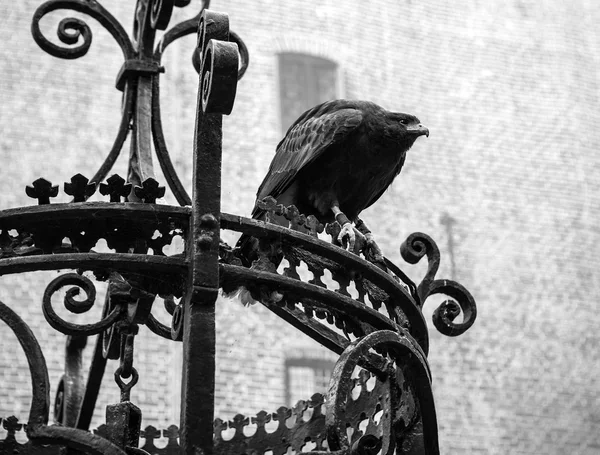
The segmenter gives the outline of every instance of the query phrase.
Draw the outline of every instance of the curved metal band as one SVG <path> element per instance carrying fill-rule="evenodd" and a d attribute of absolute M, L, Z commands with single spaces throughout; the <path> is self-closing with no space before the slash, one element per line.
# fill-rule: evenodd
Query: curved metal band
<path fill-rule="evenodd" d="M 28 426 L 27 430 L 27 434 L 29 438 L 39 444 L 64 445 L 81 451 L 89 454 L 100 455 L 127 455 L 127 452 L 102 437 L 83 430 L 72 428 L 56 426 Z"/>
<path fill-rule="evenodd" d="M 187 264 L 183 258 L 147 255 L 143 254 L 109 253 L 69 253 L 67 254 L 55 254 L 21 257 L 16 257 L 0 259 L 0 275 L 20 273 L 41 270 L 70 269 L 81 269 L 88 270 L 96 268 L 104 268 L 112 270 L 144 274 L 163 272 L 167 277 L 179 274 L 183 275 L 187 270 Z"/>
<path fill-rule="evenodd" d="M 341 355 L 334 368 L 326 401 L 327 405 L 326 422 L 330 450 L 350 449 L 350 442 L 346 430 L 346 424 L 343 418 L 345 403 L 354 385 L 351 378 L 354 368 L 366 357 L 371 349 L 385 348 L 396 361 L 403 366 L 408 362 L 411 368 L 412 375 L 411 382 L 416 392 L 423 423 L 424 435 L 424 443 L 427 454 L 439 454 L 436 415 L 432 391 L 430 374 L 424 352 L 412 341 L 410 336 L 392 331 L 385 330 L 372 333 L 350 344 Z"/>
<path fill-rule="evenodd" d="M 32 384 L 32 399 L 28 423 L 28 427 L 35 426 L 44 425 L 48 423 L 50 404 L 50 387 L 47 366 L 40 346 L 35 336 L 27 324 L 9 307 L 0 301 L 0 319 L 6 323 L 13 332 L 18 340 L 26 356 L 29 366 Z"/>
<path fill-rule="evenodd" d="M 146 326 L 155 334 L 167 339 L 172 340 L 171 332 L 171 328 L 165 325 L 159 321 L 150 313 L 146 322 Z"/>
<path fill-rule="evenodd" d="M 122 110 L 122 116 L 116 138 L 111 149 L 104 162 L 90 181 L 90 183 L 98 183 L 104 180 L 113 167 L 122 150 L 125 141 L 129 133 L 129 127 L 131 123 L 134 97 L 134 89 L 132 86 L 128 85 L 123 95 Z"/>
<path fill-rule="evenodd" d="M 343 263 L 348 270 L 360 271 L 364 279 L 371 282 L 389 295 L 390 299 L 406 316 L 410 324 L 410 333 L 418 341 L 425 353 L 428 353 L 428 333 L 426 323 L 420 310 L 413 299 L 404 288 L 389 275 L 361 258 L 342 249 L 305 234 L 276 225 L 252 219 L 221 213 L 221 228 L 227 229 L 251 235 L 258 238 L 268 236 L 276 237 L 284 242 L 337 263 Z"/>
<path fill-rule="evenodd" d="M 182 206 L 191 205 L 192 201 L 188 193 L 182 183 L 171 160 L 168 150 L 162 127 L 160 104 L 160 80 L 159 76 L 154 76 L 152 83 L 152 130 L 153 140 L 158 161 L 165 178 L 178 203 Z"/>
<path fill-rule="evenodd" d="M 350 298 L 335 292 L 291 278 L 267 272 L 263 272 L 246 268 L 247 267 L 225 264 L 220 264 L 223 280 L 231 280 L 237 283 L 251 283 L 258 286 L 263 285 L 309 299 L 315 300 L 315 304 L 322 303 L 324 309 L 330 309 L 342 314 L 354 317 L 363 322 L 370 325 L 376 330 L 386 329 L 391 330 L 397 330 L 397 325 L 382 314 Z"/>
<path fill-rule="evenodd" d="M 11 229 L 25 226 L 39 224 L 41 219 L 44 224 L 51 222 L 68 222 L 85 218 L 93 219 L 97 221 L 111 218 L 120 219 L 132 219 L 136 220 L 145 219 L 162 220 L 166 221 L 172 219 L 187 224 L 190 214 L 190 209 L 185 207 L 178 207 L 155 204 L 129 202 L 125 203 L 103 202 L 89 202 L 85 203 L 63 203 L 15 208 L 0 211 L 0 229 Z"/>

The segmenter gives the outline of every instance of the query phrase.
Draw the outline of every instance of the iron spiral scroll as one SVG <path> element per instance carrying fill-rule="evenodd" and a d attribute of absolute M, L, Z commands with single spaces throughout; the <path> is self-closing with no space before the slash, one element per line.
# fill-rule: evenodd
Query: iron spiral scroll
<path fill-rule="evenodd" d="M 92 44 L 92 30 L 82 19 L 68 18 L 60 21 L 56 34 L 65 47 L 53 43 L 42 34 L 39 21 L 52 11 L 66 9 L 89 15 L 107 29 L 122 49 L 124 61 L 115 86 L 123 92 L 122 119 L 116 139 L 104 163 L 90 180 L 79 173 L 63 184 L 64 193 L 72 198 L 71 203 L 50 203 L 60 193 L 59 187 L 40 177 L 25 190 L 39 205 L 0 211 L 0 276 L 38 270 L 73 270 L 49 282 L 42 299 L 42 312 L 52 328 L 66 335 L 65 372 L 57 388 L 53 417 L 59 425 L 50 425 L 50 385 L 43 353 L 28 325 L 9 307 L 0 301 L 0 318 L 14 331 L 30 364 L 33 402 L 25 428 L 13 416 L 1 419 L 8 437 L 0 443 L 0 453 L 61 453 L 64 447 L 87 453 L 266 453 L 281 455 L 287 451 L 347 454 L 438 453 L 436 417 L 428 361 L 429 335 L 421 309 L 428 296 L 441 293 L 449 297 L 434 313 L 434 325 L 443 335 L 454 336 L 464 333 L 476 320 L 474 297 L 459 283 L 436 278 L 441 254 L 431 237 L 421 233 L 412 234 L 401 247 L 402 258 L 411 265 L 426 257 L 428 270 L 418 286 L 389 259 L 383 268 L 322 239 L 328 233 L 336 237 L 337 224 L 327 226 L 269 198 L 259 202 L 267 214 L 266 222 L 220 212 L 222 116 L 232 112 L 237 84 L 248 66 L 248 51 L 240 37 L 229 30 L 228 16 L 208 10 L 208 1 L 195 17 L 168 28 L 173 8 L 189 6 L 186 0 L 137 0 L 132 37 L 97 0 L 49 0 L 34 12 L 31 34 L 42 49 L 56 57 L 68 59 L 83 58 Z M 215 305 L 219 292 L 231 293 L 242 288 L 271 311 L 340 356 L 326 395 L 315 394 L 292 409 L 283 407 L 272 413 L 262 411 L 252 418 L 239 415 L 230 422 L 214 419 Z M 192 195 L 185 190 L 170 160 L 161 124 L 159 96 L 162 54 L 173 41 L 192 33 L 198 33 L 197 45 L 190 57 L 199 76 Z M 162 433 L 152 426 L 141 431 L 141 411 L 129 399 L 139 376 L 135 367 L 134 345 L 139 325 L 145 325 L 156 335 L 183 343 L 183 383 L 181 424 L 162 431 L 169 442 L 163 449 L 153 445 Z M 121 402 L 107 406 L 107 423 L 90 434 L 89 429 L 107 359 L 119 360 L 114 380 L 121 391 Z M 257 237 L 260 257 L 249 267 L 242 265 L 236 249 L 220 240 L 223 229 Z M 68 312 L 82 314 L 101 304 L 101 319 L 89 324 L 72 323 L 60 315 L 54 302 L 60 289 L 67 289 L 63 303 Z M 169 187 L 180 206 L 156 204 L 167 190 L 155 181 L 152 164 L 152 144 Z M 128 135 L 132 136 L 128 176 L 108 175 Z M 89 337 L 97 335 L 88 375 L 83 374 L 82 353 Z M 170 324 L 160 321 L 156 313 L 159 299 L 171 317 Z M 107 283 L 104 301 L 100 304 L 94 281 Z M 17 444 L 14 434 L 24 428 L 30 442 Z M 288 227 L 269 223 L 270 216 L 285 216 Z M 258 426 L 254 435 L 246 436 L 243 430 L 250 420 Z M 104 202 L 87 202 L 97 190 L 108 199 Z M 275 432 L 266 432 L 265 425 L 271 420 L 279 422 Z M 231 440 L 221 437 L 225 429 L 235 430 Z M 176 238 L 183 246 L 176 252 L 171 247 Z M 158 30 L 166 30 L 158 43 L 154 43 Z M 273 258 L 285 259 L 283 268 Z"/>

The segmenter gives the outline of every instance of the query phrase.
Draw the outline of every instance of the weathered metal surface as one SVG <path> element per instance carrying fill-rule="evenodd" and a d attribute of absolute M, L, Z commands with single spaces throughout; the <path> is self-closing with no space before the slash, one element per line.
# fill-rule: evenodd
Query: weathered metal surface
<path fill-rule="evenodd" d="M 138 274 L 143 272 L 145 266 L 149 274 L 153 270 L 162 273 L 173 270 L 173 266 L 179 267 L 183 278 L 187 269 L 185 260 L 181 257 L 159 257 L 163 247 L 171 242 L 174 235 L 185 236 L 191 209 L 143 204 L 87 203 L 83 204 L 56 204 L 8 210 L 0 214 L 1 240 L 4 247 L 0 258 L 0 273 L 67 267 L 77 264 L 82 268 L 101 268 L 109 266 L 111 270 L 131 271 L 135 268 Z M 289 239 L 290 249 L 286 250 L 288 257 L 298 257 L 307 260 L 315 277 L 312 284 L 323 287 L 319 279 L 322 272 L 315 260 L 320 257 L 319 264 L 337 268 L 335 275 L 341 281 L 338 293 L 344 294 L 344 290 L 353 279 L 348 280 L 343 277 L 359 276 L 381 289 L 384 294 L 393 296 L 393 306 L 397 306 L 408 319 L 412 333 L 418 340 L 419 326 L 424 334 L 425 328 L 420 311 L 414 310 L 416 301 L 421 301 L 416 294 L 407 292 L 415 286 L 404 277 L 400 283 L 376 268 L 367 265 L 357 257 L 340 249 L 298 232 L 289 233 L 284 228 L 223 213 L 223 227 L 259 236 L 270 236 Z M 154 250 L 155 255 L 138 256 L 129 254 L 101 253 L 87 254 L 66 252 L 88 249 L 104 236 L 108 236 L 108 243 L 122 251 L 131 251 L 143 241 Z M 60 247 L 63 254 L 41 255 L 43 249 L 37 246 L 38 237 L 26 231 L 35 231 L 41 219 L 45 228 L 42 237 L 47 237 L 50 227 L 56 230 L 55 240 L 60 243 L 65 236 L 71 240 L 70 250 L 57 243 L 49 246 L 45 242 L 44 247 L 52 251 Z M 402 322 L 393 308 L 389 316 L 394 320 Z M 433 282 L 429 273 L 420 288 Z M 369 301 L 372 305 L 378 303 L 371 292 Z M 458 286 L 448 289 L 459 297 Z M 293 269 L 288 268 L 287 275 L 293 277 Z M 363 295 L 358 297 L 359 301 L 367 295 L 367 289 Z M 12 228 L 22 232 L 10 234 Z M 340 270 L 335 264 L 345 264 Z M 436 285 L 449 284 L 447 280 Z M 360 274 L 351 272 L 360 269 Z"/>
<path fill-rule="evenodd" d="M 152 426 L 147 426 L 141 433 L 141 437 L 144 441 L 142 449 L 153 455 L 180 455 L 179 434 L 179 429 L 176 425 L 172 425 L 161 431 Z M 157 447 L 154 443 L 154 441 L 158 440 L 162 437 L 168 440 L 165 445 L 163 440 L 159 443 L 160 447 Z"/>
<path fill-rule="evenodd" d="M 334 368 L 327 397 L 326 426 L 330 450 L 341 450 L 347 453 L 354 453 L 366 449 L 360 441 L 367 435 L 374 436 L 381 441 L 382 454 L 391 454 L 395 449 L 404 450 L 403 444 L 406 436 L 420 420 L 423 425 L 423 440 L 426 454 L 438 454 L 437 423 L 431 387 L 431 378 L 425 354 L 411 337 L 402 330 L 398 332 L 385 330 L 372 333 L 350 344 L 342 354 Z M 351 379 L 357 365 L 372 350 L 378 351 L 388 358 L 390 362 L 385 377 L 376 379 L 382 383 L 383 389 L 378 390 L 378 405 L 373 401 L 359 405 L 353 409 L 353 402 L 361 398 L 353 399 L 352 394 L 355 385 Z M 366 419 L 369 423 L 361 435 L 354 435 L 349 439 L 346 428 Z M 375 416 L 381 410 L 381 416 L 377 425 L 373 425 Z M 367 439 L 368 444 L 372 444 L 372 439 Z"/>
<path fill-rule="evenodd" d="M 322 412 L 324 399 L 322 394 L 314 394 L 310 400 L 298 402 L 294 408 L 280 407 L 274 414 L 261 411 L 254 417 L 249 417 L 239 414 L 227 423 L 217 418 L 214 425 L 215 435 L 215 454 L 222 455 L 240 453 L 265 453 L 272 450 L 273 455 L 283 455 L 291 449 L 297 453 L 304 451 L 306 447 L 313 446 L 315 450 L 323 450 L 325 438 L 325 417 Z M 256 430 L 250 436 L 246 435 L 244 430 L 251 430 L 254 425 Z M 226 430 L 229 435 L 226 439 L 223 434 Z M 276 425 L 269 424 L 276 421 Z M 267 430 L 267 425 L 271 427 Z"/>
<path fill-rule="evenodd" d="M 41 426 L 27 427 L 27 436 L 36 444 L 37 453 L 46 453 L 47 448 L 39 445 L 51 445 L 47 453 L 52 453 L 55 446 L 64 446 L 81 451 L 87 454 L 102 455 L 126 455 L 127 452 L 104 438 L 79 429 L 56 426 Z"/>
<path fill-rule="evenodd" d="M 93 354 L 91 364 L 88 371 L 87 380 L 83 393 L 79 409 L 77 413 L 77 419 L 75 427 L 82 430 L 89 430 L 102 380 L 106 366 L 107 357 L 103 355 L 103 336 L 99 335 L 96 340 Z"/>
<path fill-rule="evenodd" d="M 211 455 L 213 451 L 212 421 L 214 417 L 215 352 L 216 335 L 215 330 L 215 304 L 219 287 L 219 250 L 222 134 L 222 113 L 229 113 L 218 110 L 222 103 L 222 93 L 212 93 L 211 87 L 205 88 L 206 79 L 219 78 L 234 66 L 237 75 L 237 55 L 224 54 L 204 45 L 220 38 L 227 39 L 229 25 L 227 15 L 209 13 L 205 10 L 201 15 L 198 32 L 199 38 L 199 50 L 204 56 L 203 70 L 200 76 L 194 146 L 193 199 L 190 223 L 190 236 L 187 240 L 187 254 L 190 265 L 186 290 L 180 312 L 183 311 L 181 330 L 183 342 L 183 365 L 180 436 L 183 453 L 193 454 L 200 452 Z M 212 51 L 215 59 L 220 62 L 225 58 L 225 63 L 214 67 L 209 55 Z M 215 109 L 206 109 L 205 99 L 211 100 L 208 106 Z"/>
<path fill-rule="evenodd" d="M 48 374 L 44 357 L 42 351 L 38 342 L 28 325 L 9 307 L 0 301 L 0 318 L 12 331 L 21 345 L 27 360 L 31 377 L 32 389 L 32 394 L 31 405 L 27 424 L 31 426 L 47 425 L 48 421 L 50 404 L 50 388 Z"/>
<path fill-rule="evenodd" d="M 321 309 L 326 312 L 321 319 L 328 319 L 327 312 L 333 319 L 331 323 L 335 324 L 337 315 L 341 319 L 341 323 L 345 322 L 345 316 L 363 321 L 365 325 L 361 327 L 364 331 L 367 325 L 375 329 L 396 329 L 397 325 L 384 315 L 351 298 L 323 288 L 291 278 L 272 273 L 253 270 L 244 267 L 222 264 L 223 281 L 227 283 L 242 283 L 255 284 L 259 286 L 264 286 L 268 289 L 276 289 L 285 295 L 280 304 L 288 304 L 293 305 L 297 302 L 310 302 L 317 312 Z"/>
<path fill-rule="evenodd" d="M 66 341 L 65 366 L 65 371 L 56 390 L 54 406 L 54 420 L 64 426 L 74 427 L 77 425 L 77 421 L 85 387 L 82 363 L 82 353 L 87 343 L 87 337 L 68 336 Z"/>
<path fill-rule="evenodd" d="M 0 422 L 6 433 L 4 439 L 0 439 L 0 454 L 15 455 L 25 455 L 42 453 L 48 455 L 60 455 L 64 451 L 62 447 L 56 446 L 45 447 L 42 451 L 39 446 L 34 444 L 30 441 L 23 443 L 19 442 L 19 440 L 24 440 L 21 433 L 25 432 L 25 424 L 20 422 L 18 418 L 14 416 L 8 416 L 10 417 L 0 418 Z"/>
<path fill-rule="evenodd" d="M 84 431 L 71 428 L 48 426 L 49 408 L 50 401 L 49 392 L 50 388 L 46 364 L 40 347 L 35 337 L 27 325 L 18 315 L 2 302 L 0 302 L 0 319 L 9 326 L 21 344 L 29 365 L 32 384 L 32 394 L 31 405 L 26 430 L 27 436 L 34 444 L 17 446 L 14 440 L 14 432 L 21 428 L 15 419 L 8 419 L 3 422 L 5 428 L 11 432 L 11 436 L 0 445 L 0 453 L 4 454 L 23 453 L 56 453 L 53 448 L 46 450 L 41 448 L 38 444 L 50 444 L 70 447 L 98 454 L 125 454 L 122 450 L 102 438 L 92 435 Z"/>
<path fill-rule="evenodd" d="M 303 260 L 308 266 L 314 277 L 311 284 L 318 289 L 325 288 L 324 283 L 319 280 L 325 269 L 330 270 L 334 279 L 338 282 L 339 288 L 336 293 L 349 299 L 348 286 L 353 281 L 359 293 L 357 300 L 363 309 L 367 305 L 373 305 L 373 310 L 378 311 L 382 303 L 386 307 L 389 319 L 409 329 L 411 333 L 421 344 L 424 350 L 428 350 L 428 338 L 426 325 L 422 314 L 415 301 L 416 295 L 410 295 L 407 290 L 416 287 L 409 281 L 403 283 L 353 254 L 333 245 L 328 244 L 302 232 L 293 231 L 277 225 L 223 214 L 222 219 L 223 228 L 246 233 L 257 237 L 276 238 L 282 245 L 283 257 L 290 262 L 292 269 L 286 271 L 287 275 L 297 279 L 293 264 Z M 261 276 L 272 282 L 272 286 L 277 286 L 279 278 L 273 275 L 274 271 L 262 272 L 245 269 L 239 274 Z M 238 275 L 231 277 L 229 283 L 225 275 L 222 284 L 225 289 L 232 288 L 250 281 Z M 360 293 L 361 288 L 365 291 Z"/>
<path fill-rule="evenodd" d="M 140 409 L 129 401 L 125 401 L 114 405 L 107 406 L 106 415 L 107 426 L 106 430 L 105 437 L 114 444 L 120 447 L 133 447 L 137 448 L 139 444 L 140 432 L 142 415 Z"/>

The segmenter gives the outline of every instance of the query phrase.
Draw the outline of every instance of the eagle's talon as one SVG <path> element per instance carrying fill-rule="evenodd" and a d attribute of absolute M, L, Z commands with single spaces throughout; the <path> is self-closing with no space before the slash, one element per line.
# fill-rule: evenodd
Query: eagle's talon
<path fill-rule="evenodd" d="M 356 241 L 356 236 L 353 227 L 351 223 L 345 223 L 342 227 L 337 239 L 341 243 L 343 248 L 353 253 Z M 348 239 L 348 244 L 347 249 L 344 240 L 347 237 Z"/>
<path fill-rule="evenodd" d="M 370 232 L 365 235 L 366 243 L 365 252 L 365 256 L 369 255 L 368 256 L 371 262 L 375 262 L 384 263 L 384 256 L 382 251 L 378 244 L 375 242 L 374 237 Z"/>

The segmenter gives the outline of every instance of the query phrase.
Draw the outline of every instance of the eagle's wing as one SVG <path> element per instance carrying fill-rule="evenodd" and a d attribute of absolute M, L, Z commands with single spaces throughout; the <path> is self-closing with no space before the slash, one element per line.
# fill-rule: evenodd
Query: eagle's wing
<path fill-rule="evenodd" d="M 277 146 L 276 154 L 264 179 L 257 192 L 257 201 L 271 195 L 276 199 L 292 184 L 297 175 L 302 169 L 320 156 L 332 145 L 343 140 L 360 125 L 363 119 L 362 113 L 353 103 L 341 100 L 334 100 L 319 105 L 305 112 L 288 130 L 284 138 Z M 254 207 L 253 217 L 260 213 L 260 209 Z"/>

